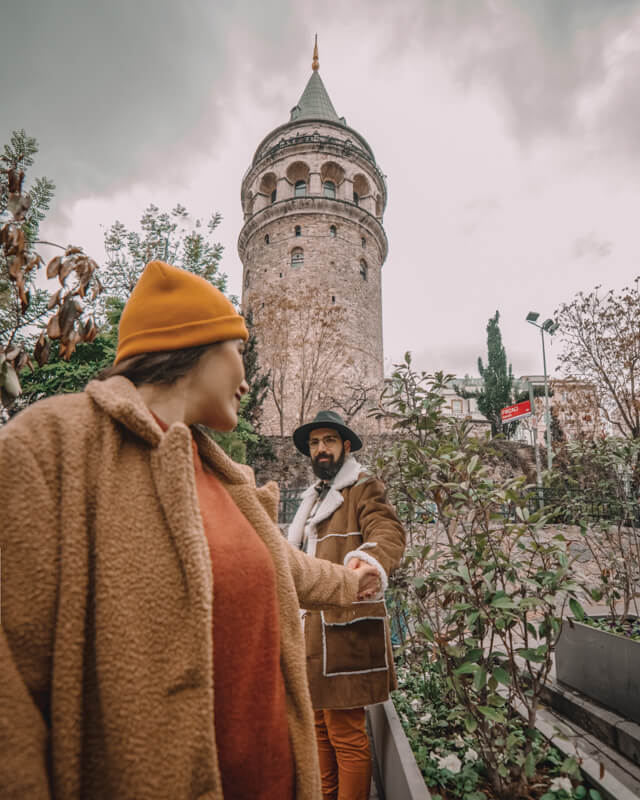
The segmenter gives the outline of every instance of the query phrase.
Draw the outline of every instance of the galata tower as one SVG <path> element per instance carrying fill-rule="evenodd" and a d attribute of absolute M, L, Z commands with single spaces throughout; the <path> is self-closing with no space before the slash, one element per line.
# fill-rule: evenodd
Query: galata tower
<path fill-rule="evenodd" d="M 243 312 L 252 318 L 262 370 L 270 372 L 270 386 L 263 408 L 262 432 L 268 435 L 287 435 L 322 408 L 334 408 L 366 434 L 376 428 L 366 413 L 379 394 L 383 378 L 381 270 L 389 248 L 382 222 L 387 196 L 385 179 L 366 140 L 337 114 L 321 78 L 316 39 L 311 76 L 288 121 L 268 133 L 260 143 L 242 182 L 241 195 L 244 220 L 237 247 L 243 266 Z"/>

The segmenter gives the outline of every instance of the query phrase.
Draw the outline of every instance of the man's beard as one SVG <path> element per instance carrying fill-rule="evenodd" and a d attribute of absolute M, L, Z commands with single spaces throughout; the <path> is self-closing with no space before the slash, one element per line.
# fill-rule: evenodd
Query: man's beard
<path fill-rule="evenodd" d="M 317 456 L 311 461 L 314 474 L 320 479 L 324 481 L 330 481 L 335 477 L 343 465 L 345 458 L 345 451 L 343 447 L 340 457 L 335 462 L 333 455 L 327 454 L 321 454 L 328 459 L 319 463 L 318 460 L 321 456 Z"/>

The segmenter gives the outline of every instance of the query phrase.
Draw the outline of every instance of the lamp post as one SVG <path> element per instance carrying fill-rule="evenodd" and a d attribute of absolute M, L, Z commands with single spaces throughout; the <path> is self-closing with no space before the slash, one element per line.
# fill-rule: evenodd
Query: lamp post
<path fill-rule="evenodd" d="M 546 358 L 544 336 L 545 331 L 548 335 L 552 336 L 559 327 L 559 323 L 550 318 L 546 319 L 542 324 L 538 324 L 539 313 L 535 312 L 529 312 L 526 317 L 526 321 L 540 329 L 542 344 L 545 399 L 545 414 L 547 449 L 547 458 L 548 470 L 550 471 L 552 467 L 551 430 L 551 424 L 546 364 Z"/>

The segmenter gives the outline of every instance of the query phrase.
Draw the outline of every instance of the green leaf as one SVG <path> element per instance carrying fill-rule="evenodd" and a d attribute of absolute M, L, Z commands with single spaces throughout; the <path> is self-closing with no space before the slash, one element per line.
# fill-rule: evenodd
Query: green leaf
<path fill-rule="evenodd" d="M 535 774 L 536 768 L 536 763 L 535 756 L 531 750 L 526 757 L 524 767 L 526 776 L 529 778 L 533 778 Z"/>
<path fill-rule="evenodd" d="M 475 674 L 473 684 L 474 689 L 479 692 L 483 689 L 486 683 L 487 675 L 487 670 L 482 666 L 480 666 Z"/>
<path fill-rule="evenodd" d="M 470 733 L 473 733 L 477 728 L 478 724 L 476 720 L 471 713 L 467 712 L 464 718 L 464 722 L 466 730 Z"/>
<path fill-rule="evenodd" d="M 579 785 L 574 791 L 574 796 L 575 800 L 583 800 L 587 795 L 587 791 L 584 785 Z"/>
<path fill-rule="evenodd" d="M 509 609 L 516 608 L 516 604 L 507 596 L 496 596 L 491 602 L 491 606 L 495 608 L 504 609 Z"/>
<path fill-rule="evenodd" d="M 479 668 L 478 664 L 470 662 L 466 662 L 454 670 L 454 675 L 474 674 Z"/>
<path fill-rule="evenodd" d="M 538 663 L 544 663 L 546 659 L 546 656 L 537 652 L 535 649 L 527 648 L 517 649 L 517 654 L 527 661 Z"/>
<path fill-rule="evenodd" d="M 503 713 L 499 709 L 487 706 L 477 706 L 478 709 L 486 718 L 495 722 L 501 723 L 505 722 L 505 718 Z"/>
<path fill-rule="evenodd" d="M 589 789 L 589 800 L 603 800 L 601 794 L 595 789 Z"/>
<path fill-rule="evenodd" d="M 570 608 L 575 618 L 582 622 L 585 618 L 585 612 L 583 608 L 579 602 L 574 598 L 569 598 L 569 604 Z"/>
<path fill-rule="evenodd" d="M 511 684 L 511 675 L 507 671 L 500 667 L 497 667 L 492 670 L 492 675 L 498 682 L 508 686 Z"/>

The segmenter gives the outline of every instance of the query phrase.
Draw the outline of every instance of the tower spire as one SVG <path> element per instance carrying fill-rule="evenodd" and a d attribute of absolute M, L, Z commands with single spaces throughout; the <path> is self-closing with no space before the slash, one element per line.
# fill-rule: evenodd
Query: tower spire
<path fill-rule="evenodd" d="M 313 53 L 312 70 L 316 72 L 319 68 L 319 60 L 317 40 L 317 33 L 315 36 L 315 41 Z"/>

